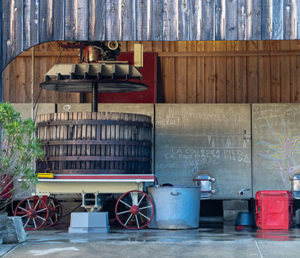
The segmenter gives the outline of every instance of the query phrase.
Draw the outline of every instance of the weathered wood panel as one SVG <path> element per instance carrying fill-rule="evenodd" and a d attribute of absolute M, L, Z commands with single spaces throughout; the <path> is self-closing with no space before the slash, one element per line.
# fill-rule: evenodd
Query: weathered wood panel
<path fill-rule="evenodd" d="M 272 39 L 283 39 L 284 31 L 284 26 L 283 21 L 284 23 L 284 16 L 283 18 L 284 12 L 284 0 L 274 0 L 272 1 L 271 1 L 273 5 L 272 6 L 272 35 Z M 285 19 L 288 19 L 286 16 Z"/>
<path fill-rule="evenodd" d="M 4 67 L 24 49 L 28 49 L 34 45 L 53 40 L 162 40 L 166 41 L 175 40 L 249 40 L 300 39 L 300 0 L 205 0 L 201 1 L 193 0 L 90 0 L 2 0 L 2 47 L 2 62 Z"/>
<path fill-rule="evenodd" d="M 247 24 L 246 33 L 247 33 L 246 38 L 249 40 L 260 40 L 262 37 L 262 11 L 261 13 L 262 7 L 262 2 L 264 2 L 265 1 L 257 0 L 247 0 L 247 11 L 246 16 L 247 14 L 246 26 Z"/>
<path fill-rule="evenodd" d="M 136 10 L 137 14 L 136 27 L 136 36 L 137 40 L 141 40 L 147 38 L 147 39 L 150 38 L 150 33 L 148 21 L 149 23 L 151 16 L 151 1 L 137 0 L 136 1 Z"/>
<path fill-rule="evenodd" d="M 193 5 L 190 6 L 190 19 L 189 23 L 190 31 L 190 40 L 197 40 L 201 38 L 201 34 L 202 18 L 202 6 L 200 1 L 196 1 Z"/>
<path fill-rule="evenodd" d="M 200 39 L 203 40 L 209 39 L 214 40 L 215 38 L 215 0 L 211 0 L 213 1 L 202 1 L 202 16 L 201 31 L 201 35 Z"/>
<path fill-rule="evenodd" d="M 157 41 L 153 42 L 149 41 L 143 43 L 145 52 L 151 51 L 158 52 L 159 60 L 159 78 L 158 91 L 160 95 L 159 101 L 169 103 L 266 103 L 275 102 L 296 103 L 300 102 L 300 59 L 299 55 L 300 40 L 292 41 L 173 41 L 167 42 Z M 31 103 L 31 51 L 26 51 L 9 65 L 3 73 L 3 99 L 12 102 Z M 40 82 L 44 80 L 44 73 L 55 63 L 78 63 L 78 50 L 64 50 L 61 57 L 57 58 L 60 52 L 59 45 L 54 42 L 43 44 L 35 47 L 35 64 L 34 93 L 35 99 L 38 95 Z M 41 93 L 40 102 L 80 102 L 80 94 L 45 92 Z M 134 42 L 121 42 L 122 51 L 132 51 Z"/>
<path fill-rule="evenodd" d="M 167 0 L 163 0 L 163 10 L 164 8 L 163 17 L 163 38 L 168 38 L 171 40 L 179 40 L 177 32 L 177 28 L 178 10 L 178 0 L 171 1 Z"/>
<path fill-rule="evenodd" d="M 53 0 L 53 5 L 52 9 L 56 11 L 54 12 L 53 13 L 53 26 L 52 24 L 53 32 L 53 38 L 56 40 L 63 40 L 64 38 L 64 22 L 65 22 L 64 18 L 65 14 L 64 1 L 58 0 Z"/>
<path fill-rule="evenodd" d="M 218 40 L 224 40 L 226 35 L 225 26 L 226 28 L 226 1 L 224 0 L 216 0 L 215 7 L 215 22 L 216 20 L 215 29 L 215 39 Z"/>
<path fill-rule="evenodd" d="M 24 49 L 27 49 L 32 46 L 39 43 L 39 32 L 38 27 L 39 23 L 38 16 L 39 5 L 37 1 L 33 0 L 24 0 L 24 26 L 23 37 L 24 46 L 23 44 Z"/>
<path fill-rule="evenodd" d="M 297 37 L 297 23 L 296 25 L 297 19 L 297 2 L 294 0 L 284 0 L 284 8 L 283 13 L 284 11 L 283 20 L 283 25 L 284 23 L 283 30 L 284 38 L 287 39 L 293 39 Z"/>
<path fill-rule="evenodd" d="M 237 1 L 232 0 L 228 0 L 227 2 L 226 13 L 227 20 L 226 21 L 226 39 L 231 40 L 239 39 L 238 38 L 238 31 L 237 18 L 238 10 L 237 12 L 238 5 Z"/>
<path fill-rule="evenodd" d="M 273 31 L 272 27 L 273 19 L 273 15 L 272 8 L 271 8 L 273 0 L 263 0 L 265 1 L 261 1 L 261 25 L 262 25 L 261 29 L 261 33 L 262 39 L 267 39 L 265 40 L 272 39 L 272 31 Z"/>
<path fill-rule="evenodd" d="M 89 39 L 92 40 L 104 40 L 105 38 L 105 25 L 106 27 L 105 21 L 106 9 L 104 4 L 105 0 L 98 1 L 94 0 L 90 0 L 92 1 L 89 1 Z M 97 22 L 100 20 L 102 22 Z"/>
<path fill-rule="evenodd" d="M 177 34 L 177 38 L 180 39 L 184 38 L 189 39 L 189 22 L 190 18 L 188 4 L 189 4 L 189 0 L 178 0 L 178 21 L 177 30 L 178 30 Z"/>
<path fill-rule="evenodd" d="M 76 14 L 75 5 L 72 3 L 76 1 L 70 0 L 65 0 L 64 9 L 65 9 L 64 24 L 64 38 L 67 40 L 74 40 L 76 37 L 76 30 L 77 26 L 76 21 Z"/>
<path fill-rule="evenodd" d="M 76 14 L 75 18 L 76 22 L 76 40 L 88 40 L 89 38 L 89 0 L 75 0 L 75 6 Z M 101 19 L 99 19 L 99 24 L 101 21 Z"/>
<path fill-rule="evenodd" d="M 148 34 L 146 38 L 141 38 L 141 40 L 162 40 L 163 38 L 163 28 L 162 23 L 163 25 L 163 12 L 159 11 L 163 8 L 163 1 L 161 0 L 147 0 L 148 3 L 151 3 L 151 7 L 150 12 L 148 19 L 151 20 L 147 24 L 147 31 L 152 32 Z"/>
<path fill-rule="evenodd" d="M 113 40 L 120 39 L 122 35 L 122 18 L 120 14 L 121 14 L 121 7 L 119 4 L 119 0 L 106 0 L 105 7 L 106 5 L 106 20 L 105 33 L 106 37 L 104 38 Z"/>
<path fill-rule="evenodd" d="M 135 14 L 136 12 L 135 0 L 120 0 L 119 5 L 120 3 L 121 13 L 121 20 L 120 25 L 121 23 L 121 28 L 120 32 L 122 40 L 131 40 L 132 38 L 136 38 L 136 24 L 135 20 L 136 16 L 131 14 Z"/>
<path fill-rule="evenodd" d="M 48 41 L 53 38 L 53 25 L 52 21 L 53 19 L 53 12 L 52 7 L 53 9 L 53 2 L 51 1 L 41 1 L 39 5 L 39 42 L 44 42 Z"/>
<path fill-rule="evenodd" d="M 2 19 L 2 46 L 0 46 L 0 48 L 2 51 L 2 63 L 3 67 L 11 61 L 15 56 L 12 52 L 13 46 L 13 42 L 14 34 L 13 25 L 12 21 L 14 16 L 14 11 L 12 10 L 14 7 L 14 2 L 11 3 L 10 1 L 6 0 L 7 1 L 2 1 L 2 12 L 3 10 Z"/>
<path fill-rule="evenodd" d="M 65 29 L 65 40 L 89 40 L 89 9 L 88 0 L 65 0 L 65 23 L 64 21 Z"/>
<path fill-rule="evenodd" d="M 237 26 L 238 34 L 237 39 L 240 40 L 246 40 L 246 29 L 247 11 L 246 0 L 238 0 L 238 7 Z"/>

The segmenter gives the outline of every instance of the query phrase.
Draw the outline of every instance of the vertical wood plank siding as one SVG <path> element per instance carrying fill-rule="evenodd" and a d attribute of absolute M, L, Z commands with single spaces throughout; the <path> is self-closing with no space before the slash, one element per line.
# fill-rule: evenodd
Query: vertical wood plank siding
<path fill-rule="evenodd" d="M 149 25 L 148 24 L 148 20 L 150 19 L 151 15 L 148 10 L 150 10 L 151 7 L 147 5 L 150 4 L 151 6 L 151 1 L 140 0 L 136 0 L 136 9 L 135 9 L 137 13 L 136 18 L 136 36 L 137 40 L 141 40 L 144 38 L 148 38 L 148 33 L 150 33 L 147 29 Z"/>
<path fill-rule="evenodd" d="M 106 9 L 105 4 L 105 0 L 98 1 L 94 0 L 90 0 L 89 3 L 89 40 L 105 40 L 105 28 L 106 24 L 105 21 Z M 97 19 L 99 22 L 95 23 Z"/>
<path fill-rule="evenodd" d="M 285 25 L 284 22 L 284 16 L 283 18 L 284 12 L 284 4 L 285 0 L 272 0 L 273 6 L 272 4 L 273 15 L 272 26 L 272 30 L 273 36 L 272 34 L 272 39 L 283 39 L 284 31 L 284 30 L 283 26 Z"/>
<path fill-rule="evenodd" d="M 253 40 L 251 41 L 171 41 L 167 42 L 157 41 L 153 42 L 143 41 L 145 51 L 157 52 L 159 57 L 158 66 L 158 90 L 161 94 L 160 101 L 167 103 L 294 103 L 300 103 L 300 40 L 278 41 L 263 41 Z M 31 103 L 31 51 L 26 51 L 10 63 L 3 72 L 3 100 L 12 102 Z M 44 75 L 55 62 L 62 63 L 78 63 L 78 51 L 70 49 L 62 51 L 62 55 L 57 61 L 57 56 L 60 51 L 58 43 L 50 42 L 35 47 L 36 57 L 35 63 L 34 96 L 37 97 L 39 90 L 39 83 L 44 80 Z M 80 95 L 75 93 L 59 93 L 42 91 L 40 102 L 80 102 Z M 133 51 L 133 41 L 120 42 L 122 51 Z"/>
<path fill-rule="evenodd" d="M 53 30 L 53 38 L 56 40 L 63 40 L 64 38 L 64 25 L 65 9 L 65 5 L 64 1 L 58 0 L 53 0 L 53 5 L 52 9 L 53 15 L 52 13 L 53 21 L 53 26 L 52 24 Z"/>
<path fill-rule="evenodd" d="M 2 0 L 2 67 L 4 68 L 13 58 L 34 45 L 49 41 L 64 40 L 132 40 L 156 41 L 187 40 L 265 40 L 300 39 L 300 0 L 178 0 L 171 1 L 167 0 Z"/>

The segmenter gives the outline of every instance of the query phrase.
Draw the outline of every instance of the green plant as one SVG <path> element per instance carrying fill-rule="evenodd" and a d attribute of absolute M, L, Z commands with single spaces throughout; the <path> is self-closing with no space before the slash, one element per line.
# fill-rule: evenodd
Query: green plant
<path fill-rule="evenodd" d="M 8 103 L 0 103 L 0 129 L 2 132 L 0 141 L 2 146 L 0 154 L 0 177 L 1 181 L 0 188 L 0 210 L 6 207 L 7 204 L 13 200 L 17 192 L 20 193 L 27 190 L 37 182 L 37 176 L 34 169 L 34 163 L 35 159 L 42 158 L 44 154 L 42 150 L 40 141 L 35 137 L 36 127 L 32 119 L 22 120 L 21 115 L 13 109 L 12 105 Z M 18 184 L 18 190 L 16 193 L 16 182 L 18 178 L 23 178 Z"/>

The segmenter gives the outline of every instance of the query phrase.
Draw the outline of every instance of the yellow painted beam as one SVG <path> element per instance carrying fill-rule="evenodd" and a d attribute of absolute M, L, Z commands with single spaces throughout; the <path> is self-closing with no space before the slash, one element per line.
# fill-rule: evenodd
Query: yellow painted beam
<path fill-rule="evenodd" d="M 48 194 L 46 193 L 54 194 L 64 194 L 89 193 L 123 193 L 127 192 L 131 190 L 138 190 L 143 191 L 143 183 L 131 182 L 39 182 L 36 186 L 36 194 Z"/>

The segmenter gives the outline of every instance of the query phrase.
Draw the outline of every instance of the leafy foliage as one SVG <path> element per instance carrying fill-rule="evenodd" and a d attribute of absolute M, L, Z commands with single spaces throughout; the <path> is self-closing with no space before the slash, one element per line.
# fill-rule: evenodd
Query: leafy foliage
<path fill-rule="evenodd" d="M 11 104 L 7 103 L 0 103 L 0 126 L 2 133 L 2 148 L 0 154 L 0 177 L 1 181 L 0 188 L 0 199 L 5 200 L 14 198 L 15 190 L 12 186 L 14 181 L 22 177 L 23 181 L 20 181 L 20 187 L 24 192 L 37 182 L 37 176 L 33 166 L 35 159 L 42 158 L 44 154 L 42 150 L 40 141 L 35 137 L 36 127 L 34 123 L 31 119 L 23 120 L 22 119 L 19 113 L 14 110 Z"/>

